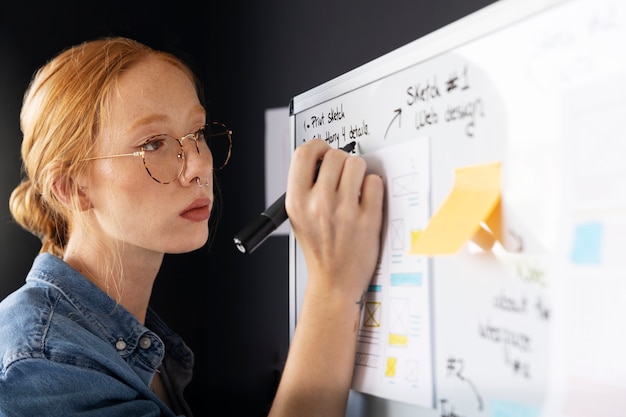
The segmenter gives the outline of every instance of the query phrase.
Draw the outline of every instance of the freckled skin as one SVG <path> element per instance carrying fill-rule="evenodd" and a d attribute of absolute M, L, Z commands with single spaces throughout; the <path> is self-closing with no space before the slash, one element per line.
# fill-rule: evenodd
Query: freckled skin
<path fill-rule="evenodd" d="M 202 246 L 208 238 L 208 222 L 198 223 L 181 218 L 179 214 L 197 198 L 208 197 L 212 201 L 212 172 L 209 166 L 201 166 L 191 141 L 184 141 L 187 168 L 179 180 L 166 185 L 155 182 L 147 173 L 140 157 L 111 158 L 93 161 L 93 181 L 88 185 L 94 213 L 106 234 L 101 238 L 118 240 L 137 247 L 159 252 L 172 253 L 186 252 Z M 110 125 L 104 126 L 99 155 L 133 152 L 146 136 L 161 133 L 167 133 L 175 137 L 180 137 L 201 127 L 205 121 L 205 114 L 198 100 L 193 84 L 181 71 L 167 63 L 152 60 L 136 65 L 120 78 L 120 95 L 113 101 L 113 111 Z M 202 178 L 202 183 L 208 180 L 208 187 L 197 187 L 196 177 Z M 137 122 L 146 118 L 157 118 L 146 124 Z"/>

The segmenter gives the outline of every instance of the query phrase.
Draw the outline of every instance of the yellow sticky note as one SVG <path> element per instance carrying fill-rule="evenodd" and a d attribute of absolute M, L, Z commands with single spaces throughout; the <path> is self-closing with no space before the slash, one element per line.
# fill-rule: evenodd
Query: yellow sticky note
<path fill-rule="evenodd" d="M 385 376 L 388 377 L 395 377 L 396 375 L 397 367 L 396 369 L 397 362 L 397 358 L 395 357 L 388 357 L 387 360 Z"/>
<path fill-rule="evenodd" d="M 500 227 L 501 169 L 500 162 L 458 168 L 455 172 L 455 178 L 453 189 L 441 206 L 432 217 L 425 229 L 412 234 L 410 253 L 418 255 L 433 255 L 454 254 L 469 240 L 476 236 L 477 243 L 483 247 L 489 246 L 489 237 L 481 226 L 481 222 L 487 223 L 493 234 L 492 245 L 494 239 L 499 239 Z"/>

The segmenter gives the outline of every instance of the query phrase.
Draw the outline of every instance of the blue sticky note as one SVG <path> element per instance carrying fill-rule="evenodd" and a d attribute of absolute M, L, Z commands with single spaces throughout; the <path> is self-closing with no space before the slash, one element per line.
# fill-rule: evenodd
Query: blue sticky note
<path fill-rule="evenodd" d="M 570 255 L 571 261 L 576 264 L 599 265 L 601 262 L 602 243 L 604 232 L 603 224 L 599 222 L 589 222 L 579 224 L 575 227 L 573 243 Z"/>
<path fill-rule="evenodd" d="M 422 272 L 413 272 L 411 273 L 392 273 L 390 277 L 391 285 L 394 286 L 403 286 L 407 285 L 412 286 L 422 286 Z"/>
<path fill-rule="evenodd" d="M 540 410 L 536 407 L 529 405 L 527 405 L 500 400 L 493 400 L 489 402 L 489 417 L 538 417 L 540 414 Z"/>

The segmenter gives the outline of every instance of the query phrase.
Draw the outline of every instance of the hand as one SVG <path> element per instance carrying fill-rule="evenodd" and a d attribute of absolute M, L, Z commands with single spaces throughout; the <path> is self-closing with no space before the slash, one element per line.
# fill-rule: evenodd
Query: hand
<path fill-rule="evenodd" d="M 345 296 L 354 297 L 354 302 L 358 301 L 370 282 L 378 259 L 383 210 L 383 199 L 384 189 L 382 179 L 375 174 L 366 174 L 366 164 L 364 159 L 330 147 L 324 140 L 316 139 L 304 144 L 295 150 L 289 172 L 286 200 L 286 207 L 292 228 L 306 260 L 309 273 L 309 286 L 319 286 L 322 294 L 338 290 Z M 322 159 L 318 177 L 315 181 L 315 166 Z"/>
<path fill-rule="evenodd" d="M 285 203 L 291 225 L 306 260 L 308 276 L 306 289 L 287 361 L 271 411 L 269 416 L 334 417 L 344 416 L 352 377 L 363 296 L 372 277 L 379 255 L 383 209 L 383 183 L 379 176 L 366 174 L 366 164 L 364 159 L 330 147 L 323 140 L 317 139 L 305 143 L 295 150 L 290 168 Z M 317 179 L 315 179 L 316 164 L 322 159 Z"/>

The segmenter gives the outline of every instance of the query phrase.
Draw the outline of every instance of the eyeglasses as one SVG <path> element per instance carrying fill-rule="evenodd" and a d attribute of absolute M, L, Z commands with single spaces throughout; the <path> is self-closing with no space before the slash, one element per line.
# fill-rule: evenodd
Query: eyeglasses
<path fill-rule="evenodd" d="M 219 170 L 226 166 L 231 157 L 232 143 L 232 131 L 220 122 L 214 122 L 205 125 L 195 132 L 186 135 L 179 139 L 166 134 L 160 134 L 147 138 L 139 151 L 130 153 L 93 157 L 81 160 L 86 161 L 131 156 L 141 156 L 146 170 L 152 179 L 162 184 L 168 184 L 177 180 L 182 174 L 185 168 L 185 153 L 183 147 L 183 141 L 189 139 L 194 141 L 196 151 L 207 164 L 211 164 L 214 170 Z"/>

